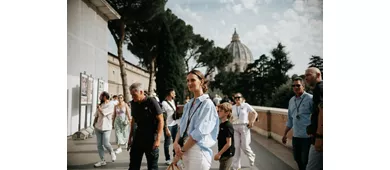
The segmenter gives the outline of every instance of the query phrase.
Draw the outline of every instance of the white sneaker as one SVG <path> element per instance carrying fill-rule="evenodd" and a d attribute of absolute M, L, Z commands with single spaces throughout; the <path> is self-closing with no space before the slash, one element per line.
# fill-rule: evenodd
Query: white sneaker
<path fill-rule="evenodd" d="M 106 161 L 104 160 L 102 161 L 100 161 L 95 164 L 94 163 L 94 167 L 106 166 L 104 165 L 106 165 Z"/>
<path fill-rule="evenodd" d="M 115 162 L 116 158 L 116 156 L 115 152 L 112 152 L 111 154 L 112 162 Z"/>
<path fill-rule="evenodd" d="M 170 162 L 172 161 L 169 160 L 165 161 L 166 166 L 167 165 L 170 165 L 172 163 Z"/>
<path fill-rule="evenodd" d="M 123 149 L 119 148 L 117 149 L 116 149 L 115 153 L 118 154 L 122 152 L 122 150 Z"/>

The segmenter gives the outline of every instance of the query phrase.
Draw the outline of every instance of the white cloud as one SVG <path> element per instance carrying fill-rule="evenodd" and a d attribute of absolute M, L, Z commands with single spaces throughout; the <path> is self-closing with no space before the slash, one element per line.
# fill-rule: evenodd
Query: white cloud
<path fill-rule="evenodd" d="M 303 0 L 296 0 L 293 4 L 293 9 L 297 11 L 298 12 L 303 12 L 305 9 L 305 5 Z"/>
<path fill-rule="evenodd" d="M 220 0 L 217 7 L 212 2 L 203 4 L 208 4 L 208 9 L 204 8 L 195 8 L 189 3 L 188 7 L 178 5 L 181 0 L 168 1 L 168 7 L 172 9 L 175 14 L 181 18 L 187 23 L 192 25 L 195 33 L 199 33 L 204 37 L 213 40 L 218 47 L 225 47 L 230 43 L 234 28 L 237 28 L 237 33 L 239 34 L 241 42 L 248 46 L 252 52 L 255 60 L 262 54 L 270 55 L 270 51 L 276 46 L 279 41 L 285 46 L 290 58 L 295 65 L 289 74 L 302 74 L 306 68 L 311 55 L 318 55 L 323 56 L 322 47 L 323 35 L 322 8 L 320 0 L 300 1 L 302 0 L 290 1 L 286 0 L 280 1 L 273 1 L 272 8 L 268 5 L 271 1 L 269 0 Z M 261 17 L 251 14 L 256 11 L 261 12 Z"/>
<path fill-rule="evenodd" d="M 250 9 L 254 8 L 256 4 L 256 0 L 241 0 L 242 3 L 245 8 Z"/>
<path fill-rule="evenodd" d="M 199 15 L 195 12 L 193 12 L 187 7 L 183 9 L 179 4 L 176 4 L 174 8 L 175 13 L 180 16 L 186 15 L 184 16 L 190 17 L 188 18 L 196 21 L 199 22 L 202 20 L 202 16 Z"/>
<path fill-rule="evenodd" d="M 242 5 L 240 4 L 236 4 L 238 5 L 234 5 L 232 8 L 232 9 L 235 14 L 240 14 L 243 9 Z"/>
<path fill-rule="evenodd" d="M 291 9 L 286 10 L 283 15 L 285 19 L 290 20 L 298 20 L 299 17 L 297 13 L 295 12 L 297 11 L 295 11 L 290 8 Z"/>
<path fill-rule="evenodd" d="M 221 20 L 221 23 L 224 27 L 226 24 L 224 20 Z"/>
<path fill-rule="evenodd" d="M 280 20 L 280 14 L 274 12 L 272 15 L 272 18 L 276 20 Z"/>

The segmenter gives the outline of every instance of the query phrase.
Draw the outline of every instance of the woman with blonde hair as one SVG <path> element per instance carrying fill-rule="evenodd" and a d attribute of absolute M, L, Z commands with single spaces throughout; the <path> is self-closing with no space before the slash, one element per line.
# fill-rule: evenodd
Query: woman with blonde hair
<path fill-rule="evenodd" d="M 179 132 L 174 143 L 174 147 L 176 155 L 174 160 L 172 163 L 176 164 L 179 159 L 182 158 L 185 170 L 208 170 L 211 166 L 213 153 L 211 147 L 216 143 L 219 123 L 218 115 L 214 104 L 206 93 L 208 89 L 207 86 L 207 81 L 202 73 L 197 70 L 192 70 L 187 75 L 187 85 L 189 90 L 194 94 L 194 98 L 184 105 L 183 114 L 178 132 Z"/>
<path fill-rule="evenodd" d="M 112 123 L 115 130 L 116 142 L 118 146 L 118 147 L 114 153 L 118 154 L 122 152 L 122 150 L 121 146 L 126 146 L 127 140 L 128 142 L 128 137 L 130 128 L 129 125 L 131 121 L 130 112 L 129 106 L 124 102 L 124 100 L 123 95 L 119 94 L 121 95 L 118 95 L 118 103 L 114 108 L 113 122 Z"/>

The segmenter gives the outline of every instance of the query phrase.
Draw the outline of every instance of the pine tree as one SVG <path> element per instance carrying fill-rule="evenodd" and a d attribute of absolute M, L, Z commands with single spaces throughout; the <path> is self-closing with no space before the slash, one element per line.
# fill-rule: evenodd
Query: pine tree
<path fill-rule="evenodd" d="M 322 77 L 323 79 L 323 59 L 319 56 L 315 56 L 313 55 L 310 59 L 310 61 L 308 65 L 310 66 L 308 67 L 314 67 L 318 68 L 321 72 Z"/>
<path fill-rule="evenodd" d="M 183 95 L 185 79 L 184 71 L 185 73 L 184 62 L 184 58 L 177 54 L 177 50 L 175 45 L 169 28 L 166 22 L 166 18 L 164 16 L 163 20 L 158 44 L 158 56 L 156 61 L 158 66 L 156 74 L 156 81 L 157 93 L 161 101 L 165 98 L 167 89 L 172 88 L 176 91 L 176 101 L 183 101 L 184 98 Z"/>

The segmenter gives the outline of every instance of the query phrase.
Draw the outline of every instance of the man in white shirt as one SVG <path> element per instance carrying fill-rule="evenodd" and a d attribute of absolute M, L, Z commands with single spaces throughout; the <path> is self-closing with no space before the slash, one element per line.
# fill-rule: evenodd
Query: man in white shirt
<path fill-rule="evenodd" d="M 119 103 L 118 100 L 118 96 L 117 95 L 113 95 L 111 102 L 115 105 L 114 106 L 118 104 Z"/>
<path fill-rule="evenodd" d="M 166 159 L 166 163 L 167 165 L 171 164 L 171 161 L 169 151 L 169 147 L 172 142 L 171 141 L 171 136 L 173 140 L 175 140 L 178 128 L 178 123 L 176 122 L 180 121 L 177 119 L 176 108 L 174 99 L 176 95 L 174 89 L 167 89 L 167 94 L 165 99 L 162 103 L 162 108 L 164 116 L 165 123 L 164 126 L 164 139 L 165 137 L 164 144 L 164 151 Z M 173 150 L 173 156 L 175 156 L 175 152 Z"/>

